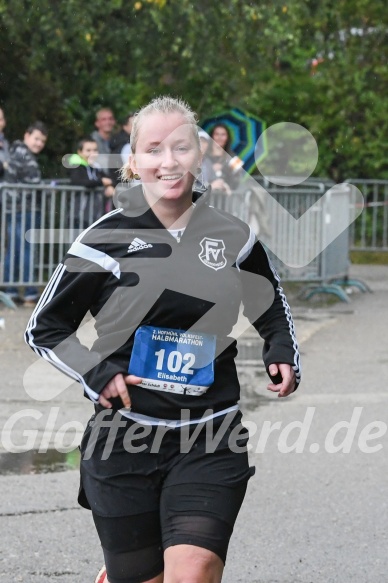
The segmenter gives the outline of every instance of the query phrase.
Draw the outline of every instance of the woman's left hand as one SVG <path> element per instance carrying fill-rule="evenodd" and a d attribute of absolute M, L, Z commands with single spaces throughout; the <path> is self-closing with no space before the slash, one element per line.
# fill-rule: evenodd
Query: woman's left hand
<path fill-rule="evenodd" d="M 291 394 L 295 390 L 296 386 L 296 380 L 295 373 L 290 364 L 279 363 L 277 364 L 271 364 L 269 367 L 269 372 L 273 378 L 274 377 L 279 374 L 282 380 L 279 384 L 270 383 L 267 387 L 267 389 L 273 392 L 279 392 L 278 397 L 285 397 Z"/>

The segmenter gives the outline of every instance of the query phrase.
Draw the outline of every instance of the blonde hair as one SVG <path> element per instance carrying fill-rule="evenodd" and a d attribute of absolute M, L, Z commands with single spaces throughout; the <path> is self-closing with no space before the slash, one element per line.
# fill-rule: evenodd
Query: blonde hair
<path fill-rule="evenodd" d="M 175 98 L 170 96 L 160 96 L 153 99 L 150 103 L 143 107 L 135 114 L 133 122 L 130 141 L 132 154 L 135 154 L 138 137 L 143 118 L 155 113 L 169 114 L 172 113 L 180 113 L 185 119 L 187 123 L 192 125 L 193 129 L 193 135 L 200 150 L 200 142 L 198 134 L 197 125 L 198 119 L 195 113 L 185 101 L 179 98 Z M 121 180 L 126 181 L 134 179 L 134 175 L 130 167 L 129 161 L 121 169 Z"/>

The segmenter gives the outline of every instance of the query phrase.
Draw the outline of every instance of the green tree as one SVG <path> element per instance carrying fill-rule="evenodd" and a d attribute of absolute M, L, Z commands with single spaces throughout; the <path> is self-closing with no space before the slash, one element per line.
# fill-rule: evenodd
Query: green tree
<path fill-rule="evenodd" d="M 76 140 L 93 129 L 94 112 L 99 106 L 110 105 L 118 118 L 158 94 L 171 93 L 186 98 L 202 118 L 228 106 L 241 106 L 262 117 L 269 125 L 281 121 L 292 121 L 306 126 L 318 140 L 320 156 L 316 173 L 340 179 L 348 175 L 388 177 L 383 145 L 388 123 L 384 89 L 387 85 L 387 15 L 384 0 L 345 0 L 340 3 L 331 0 L 257 1 L 226 0 L 221 3 L 204 0 L 96 0 L 92 3 L 84 4 L 71 0 L 65 2 L 54 0 L 0 0 L 0 102 L 6 111 L 9 137 L 20 137 L 29 121 L 40 118 L 48 124 L 50 132 L 46 153 L 46 175 L 61 173 L 61 156 L 72 149 Z M 323 59 L 316 67 L 311 64 L 313 58 Z"/>

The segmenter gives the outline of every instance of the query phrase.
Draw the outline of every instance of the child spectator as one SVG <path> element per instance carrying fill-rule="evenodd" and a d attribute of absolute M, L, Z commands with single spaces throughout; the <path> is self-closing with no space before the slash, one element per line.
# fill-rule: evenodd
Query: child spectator
<path fill-rule="evenodd" d="M 70 167 L 69 172 L 71 184 L 89 189 L 104 187 L 104 191 L 105 197 L 112 197 L 114 193 L 114 189 L 112 181 L 101 168 L 97 167 L 95 161 L 99 153 L 96 141 L 90 136 L 79 141 L 77 148 L 77 153 L 72 155 L 69 160 Z M 104 200 L 95 193 L 91 193 L 90 190 L 76 197 L 75 208 L 75 216 L 73 225 L 77 228 L 86 228 L 92 222 L 104 214 Z M 88 219 L 91 214 L 91 221 Z"/>

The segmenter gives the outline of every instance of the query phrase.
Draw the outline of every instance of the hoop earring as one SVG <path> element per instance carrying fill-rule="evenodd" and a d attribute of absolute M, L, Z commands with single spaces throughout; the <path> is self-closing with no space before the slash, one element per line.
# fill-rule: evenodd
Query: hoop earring
<path fill-rule="evenodd" d="M 196 176 L 195 185 L 195 190 L 200 190 L 198 191 L 204 192 L 206 189 L 207 191 L 207 185 L 204 180 L 204 178 L 202 168 L 198 168 L 198 175 Z"/>

